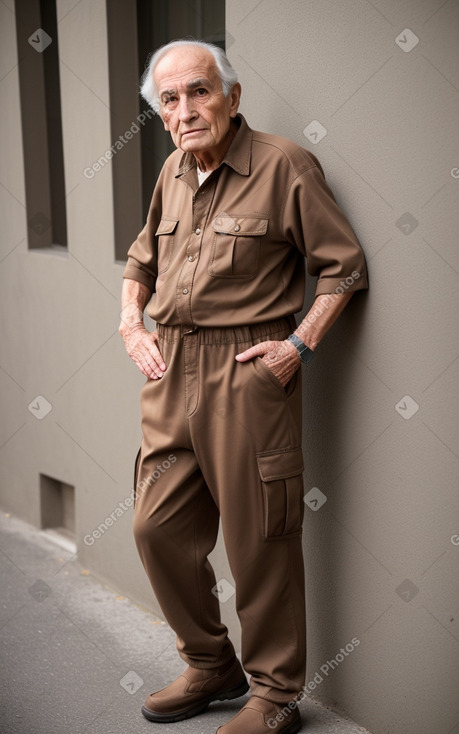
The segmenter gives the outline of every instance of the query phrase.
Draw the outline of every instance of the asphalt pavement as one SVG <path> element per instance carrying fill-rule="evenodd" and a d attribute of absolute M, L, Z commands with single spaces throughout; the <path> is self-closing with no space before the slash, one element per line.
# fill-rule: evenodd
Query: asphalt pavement
<path fill-rule="evenodd" d="M 154 724 L 144 719 L 139 710 L 148 693 L 163 687 L 181 673 L 185 666 L 176 653 L 174 635 L 165 622 L 99 581 L 81 566 L 73 553 L 58 546 L 44 533 L 3 511 L 0 515 L 0 733 L 8 734 L 214 734 L 219 726 L 229 720 L 247 700 L 247 696 L 232 702 L 214 702 L 205 713 L 187 721 L 171 724 Z M 300 704 L 304 732 L 311 734 L 362 734 L 365 730 L 308 698 Z"/>

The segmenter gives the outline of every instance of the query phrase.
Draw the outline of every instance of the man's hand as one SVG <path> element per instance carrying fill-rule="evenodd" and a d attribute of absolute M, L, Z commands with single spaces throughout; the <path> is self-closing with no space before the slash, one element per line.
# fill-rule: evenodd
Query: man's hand
<path fill-rule="evenodd" d="M 166 370 L 166 365 L 158 347 L 158 335 L 156 331 L 151 333 L 145 327 L 143 321 L 143 311 L 151 296 L 150 290 L 142 283 L 129 279 L 123 279 L 121 322 L 118 330 L 124 341 L 127 353 L 133 360 L 143 374 L 147 377 L 154 380 L 161 378 Z"/>
<path fill-rule="evenodd" d="M 158 347 L 158 336 L 157 331 L 153 332 L 149 332 L 141 322 L 130 326 L 119 327 L 128 354 L 133 360 L 143 374 L 147 377 L 154 380 L 158 379 L 162 377 L 167 368 Z"/>
<path fill-rule="evenodd" d="M 299 368 L 301 364 L 298 352 L 292 343 L 288 340 L 282 341 L 265 341 L 255 345 L 240 354 L 236 355 L 236 360 L 240 362 L 244 362 L 257 357 L 261 357 L 266 366 L 271 370 L 283 387 L 285 387 Z"/>

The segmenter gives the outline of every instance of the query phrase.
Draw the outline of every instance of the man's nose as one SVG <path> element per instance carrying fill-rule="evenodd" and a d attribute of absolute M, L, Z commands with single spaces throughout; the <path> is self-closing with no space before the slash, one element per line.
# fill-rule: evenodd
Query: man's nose
<path fill-rule="evenodd" d="M 179 117 L 180 121 L 186 122 L 191 120 L 195 118 L 197 114 L 192 101 L 188 96 L 184 95 L 179 98 Z"/>

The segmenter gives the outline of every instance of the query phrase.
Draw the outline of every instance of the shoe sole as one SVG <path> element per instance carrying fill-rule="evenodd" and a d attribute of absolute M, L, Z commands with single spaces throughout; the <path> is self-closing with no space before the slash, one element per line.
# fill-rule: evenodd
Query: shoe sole
<path fill-rule="evenodd" d="M 186 709 L 166 714 L 152 711 L 143 705 L 141 709 L 142 714 L 147 720 L 158 723 L 173 723 L 191 718 L 203 712 L 208 708 L 209 704 L 215 701 L 222 701 L 235 699 L 243 695 L 249 690 L 249 686 L 245 678 L 244 681 L 237 686 L 221 691 L 194 705 Z M 293 730 L 290 734 L 297 734 Z"/>

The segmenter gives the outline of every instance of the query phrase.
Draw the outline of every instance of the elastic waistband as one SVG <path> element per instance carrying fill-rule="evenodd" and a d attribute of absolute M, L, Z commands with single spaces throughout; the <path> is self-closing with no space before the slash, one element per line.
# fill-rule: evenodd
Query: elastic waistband
<path fill-rule="evenodd" d="M 251 343 L 255 341 L 271 339 L 277 336 L 283 339 L 296 328 L 295 317 L 291 316 L 276 320 L 247 326 L 227 327 L 196 327 L 192 330 L 186 331 L 181 325 L 171 326 L 157 324 L 158 337 L 172 344 L 181 339 L 195 338 L 200 344 L 213 345 L 219 345 L 239 343 Z"/>

